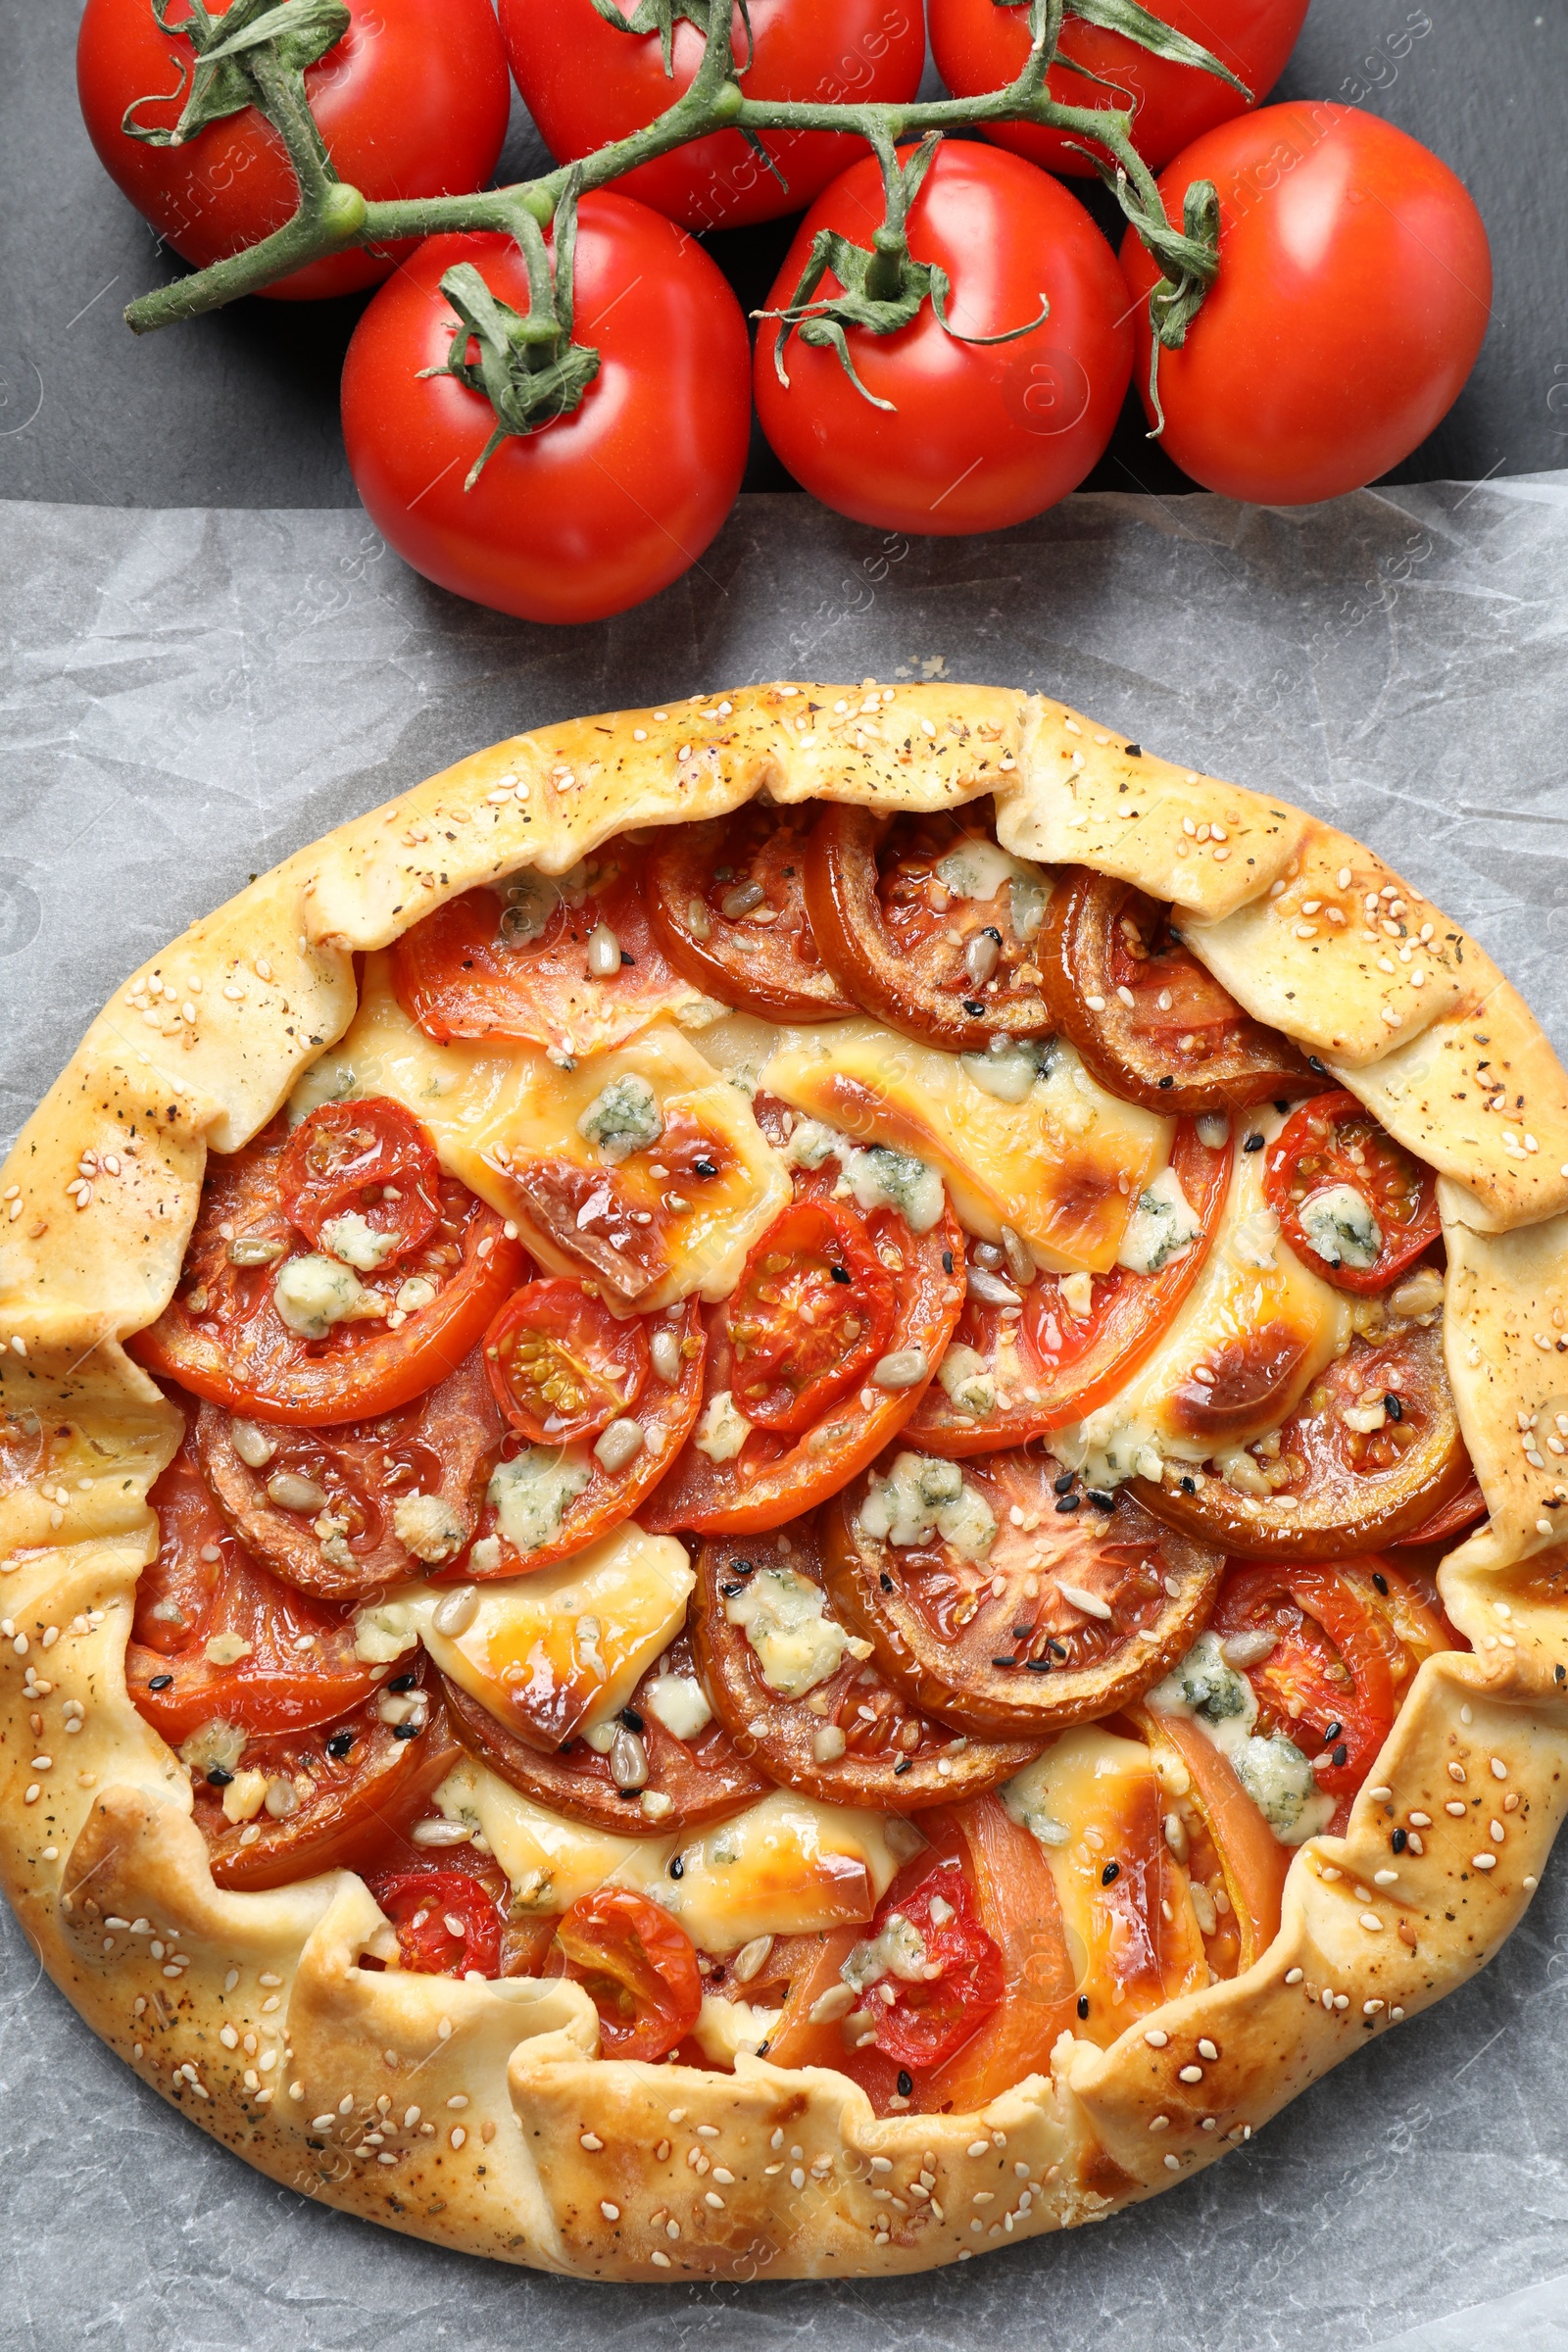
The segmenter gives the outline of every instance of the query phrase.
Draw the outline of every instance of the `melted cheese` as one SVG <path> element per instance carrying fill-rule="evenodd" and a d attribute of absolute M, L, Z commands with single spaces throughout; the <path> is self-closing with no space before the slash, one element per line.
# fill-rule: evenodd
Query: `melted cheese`
<path fill-rule="evenodd" d="M 868 1919 L 907 1851 L 906 1824 L 867 1810 L 833 1807 L 779 1789 L 755 1805 L 679 1845 L 643 1848 L 617 1873 L 617 1884 L 633 1886 L 673 1914 L 699 1947 L 715 1952 L 734 1950 L 757 1936 L 809 1932 Z M 668 1862 L 677 1850 L 683 1866 L 679 1879 L 670 1877 Z"/>
<path fill-rule="evenodd" d="M 1057 1892 L 1067 1945 L 1080 1983 L 1085 1979 L 1090 1957 L 1104 1938 L 1102 1896 L 1103 1865 L 1118 1855 L 1120 1827 L 1159 1800 L 1150 1748 L 1088 1723 L 1064 1734 L 1000 1791 L 1010 1817 L 1035 1833 L 1045 1849 Z"/>
<path fill-rule="evenodd" d="M 597 1889 L 642 1850 L 644 1840 L 620 1838 L 567 1821 L 539 1805 L 474 1760 L 465 1758 L 435 1791 L 434 1801 L 446 1819 L 463 1822 L 482 1835 L 510 1881 L 519 1909 L 553 1915 Z"/>
<path fill-rule="evenodd" d="M 628 1702 L 640 1678 L 681 1630 L 695 1580 L 683 1546 L 671 1537 L 650 1536 L 629 1521 L 600 1542 L 551 1568 L 477 1588 L 477 1609 L 467 1627 L 456 1637 L 440 1633 L 434 1620 L 442 1590 L 420 1584 L 398 1589 L 387 1600 L 362 1608 L 355 1618 L 359 1655 L 386 1663 L 420 1641 L 438 1667 L 511 1729 L 556 1743 L 612 1719 Z"/>
<path fill-rule="evenodd" d="M 1238 1152 L 1218 1232 L 1191 1293 L 1158 1348 L 1110 1403 L 1054 1437 L 1054 1447 L 1066 1466 L 1084 1471 L 1091 1484 L 1113 1485 L 1134 1474 L 1157 1478 L 1163 1461 L 1199 1462 L 1237 1451 L 1287 1419 L 1317 1375 L 1349 1344 L 1353 1301 L 1310 1270 L 1287 1245 L 1262 1194 L 1267 1149 Z M 1270 1141 L 1283 1120 L 1270 1110 L 1243 1117 L 1239 1138 L 1261 1132 Z M 1211 1383 L 1198 1380 L 1200 1369 L 1215 1375 Z"/>
<path fill-rule="evenodd" d="M 878 1141 L 936 1162 L 965 1228 L 996 1243 L 1004 1224 L 1024 1238 L 1042 1265 L 1055 1271 L 1106 1271 L 1114 1264 L 1135 1202 L 1168 1162 L 1175 1122 L 1117 1101 L 1092 1081 L 1073 1049 L 1058 1044 L 1019 1100 L 1005 1100 L 975 1080 L 965 1058 L 914 1043 L 865 1018 L 819 1026 L 784 1044 L 760 1074 L 762 1086 L 802 1111 L 861 1140 Z"/>
<path fill-rule="evenodd" d="M 289 1102 L 295 1120 L 322 1102 L 384 1094 L 406 1104 L 427 1127 L 445 1168 L 521 1228 L 532 1253 L 551 1273 L 606 1279 L 602 1265 L 570 1245 L 576 1231 L 612 1234 L 626 1220 L 658 1215 L 658 1252 L 621 1286 L 609 1277 L 612 1302 L 651 1313 L 696 1293 L 711 1302 L 729 1295 L 752 1246 L 792 1197 L 788 1173 L 756 1125 L 744 1089 L 729 1084 L 676 1028 L 658 1024 L 618 1049 L 563 1071 L 538 1048 L 513 1043 L 436 1045 L 403 1013 L 392 988 L 389 956 L 368 957 L 358 1015 L 343 1039 L 312 1066 Z M 611 1101 L 653 1099 L 661 1128 L 688 1121 L 715 1145 L 720 1173 L 678 1192 L 660 1174 L 660 1140 L 630 1151 L 624 1126 L 609 1133 L 603 1106 Z M 603 1203 L 579 1228 L 575 1216 L 543 1230 L 535 1213 L 538 1173 L 547 1165 L 593 1176 Z"/>

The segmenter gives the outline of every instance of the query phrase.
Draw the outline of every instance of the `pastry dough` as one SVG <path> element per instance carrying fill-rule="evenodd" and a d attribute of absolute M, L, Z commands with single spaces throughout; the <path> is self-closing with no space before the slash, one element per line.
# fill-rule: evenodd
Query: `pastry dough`
<path fill-rule="evenodd" d="M 652 2280 L 913 2272 L 1107 2213 L 1210 2163 L 1339 2059 L 1459 1984 L 1493 1954 L 1529 1905 L 1568 1790 L 1568 1538 L 1549 1436 L 1568 1379 L 1568 1081 L 1528 1011 L 1479 948 L 1360 846 L 1290 807 L 1170 765 L 1045 699 L 989 687 L 762 686 L 668 709 L 579 719 L 492 747 L 298 854 L 186 933 L 116 993 L 8 1158 L 0 1238 L 0 1399 L 34 1439 L 8 1451 L 0 1502 L 0 1858 L 6 1889 L 50 1976 L 140 2076 L 262 2171 L 329 2203 L 437 2242 L 586 2278 Z M 1284 1028 L 1443 1176 L 1450 1384 L 1492 1518 L 1441 1572 L 1446 1606 L 1474 1646 L 1423 1665 L 1344 1837 L 1312 1837 L 1292 1863 L 1280 1935 L 1256 1967 L 1143 2017 L 1106 2050 L 1063 2033 L 1050 2068 L 972 2114 L 875 2115 L 846 2077 L 738 2054 L 733 2073 L 598 2059 L 594 2005 L 573 1982 L 466 1981 L 356 1968 L 383 1922 L 361 1879 L 341 1870 L 262 1894 L 215 1889 L 184 1771 L 126 1697 L 123 1661 L 136 1579 L 158 1544 L 146 1492 L 179 1443 L 179 1416 L 122 1348 L 170 1299 L 195 1214 L 206 1156 L 255 1135 L 355 1013 L 354 955 L 385 947 L 445 898 L 531 863 L 554 875 L 625 827 L 721 814 L 761 791 L 783 804 L 832 796 L 885 810 L 936 810 L 994 794 L 999 840 L 1018 857 L 1093 864 L 1182 909 L 1184 938 L 1250 1014 Z M 1389 1829 L 1426 1814 L 1424 1852 L 1389 1880 Z"/>

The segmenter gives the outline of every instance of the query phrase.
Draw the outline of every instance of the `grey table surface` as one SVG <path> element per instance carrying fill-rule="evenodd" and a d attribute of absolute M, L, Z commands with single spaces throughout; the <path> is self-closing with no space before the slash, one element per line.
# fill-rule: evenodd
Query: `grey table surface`
<path fill-rule="evenodd" d="M 1294 797 L 1361 834 L 1477 934 L 1529 995 L 1560 1050 L 1568 1040 L 1568 475 L 1383 490 L 1303 514 L 1244 511 L 1210 499 L 1082 497 L 1011 533 L 933 549 L 858 529 L 793 496 L 747 498 L 698 570 L 647 610 L 596 628 L 552 634 L 473 609 L 418 581 L 351 512 L 144 512 L 18 504 L 0 510 L 7 636 L 0 685 L 0 1128 L 14 1133 L 117 981 L 187 922 L 290 849 L 487 741 L 556 718 L 770 677 L 944 675 L 1043 688 L 1196 766 Z M 466 2261 L 312 2207 L 220 2151 L 127 2075 L 41 1978 L 9 1914 L 0 1914 L 0 2170 L 6 2214 L 0 2341 L 35 2352 L 275 2352 L 489 2347 L 547 2338 L 561 2347 L 777 2346 L 1160 2352 L 1536 2352 L 1568 2344 L 1568 1876 L 1557 1866 L 1498 1960 L 1464 1990 L 1368 2047 L 1215 2170 L 1110 2223 L 927 2278 L 816 2285 L 740 2279 L 699 2288 L 592 2287 Z"/>

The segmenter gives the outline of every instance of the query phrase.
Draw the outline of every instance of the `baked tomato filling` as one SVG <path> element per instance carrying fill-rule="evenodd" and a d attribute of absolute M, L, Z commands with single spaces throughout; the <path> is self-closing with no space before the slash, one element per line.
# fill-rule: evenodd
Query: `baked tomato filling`
<path fill-rule="evenodd" d="M 265 1890 L 336 1868 L 359 1872 L 382 1915 L 357 1959 L 369 1972 L 565 1979 L 582 1987 L 607 2060 L 835 2068 L 885 2113 L 973 2110 L 1050 2064 L 1063 2033 L 1102 2046 L 1178 1996 L 1250 1969 L 1273 1938 L 1295 1851 L 1345 1824 L 1427 1658 L 1461 1645 L 1435 1582 L 1444 1549 L 1484 1512 L 1443 1363 L 1444 1269 L 1432 1173 L 1222 988 L 1173 911 L 1086 867 L 1056 872 L 1002 849 L 984 801 L 932 816 L 750 805 L 721 819 L 622 837 L 559 878 L 524 872 L 450 900 L 368 966 L 358 1020 L 255 1141 L 213 1157 L 173 1298 L 131 1346 L 186 1416 L 185 1442 L 153 1490 L 161 1542 L 138 1586 L 126 1685 L 183 1768 L 217 1883 Z"/>

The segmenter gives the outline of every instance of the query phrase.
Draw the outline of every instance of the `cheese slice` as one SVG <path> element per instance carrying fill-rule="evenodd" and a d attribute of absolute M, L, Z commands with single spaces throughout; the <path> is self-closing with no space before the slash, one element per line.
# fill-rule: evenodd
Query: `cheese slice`
<path fill-rule="evenodd" d="M 437 1666 L 510 1728 L 538 1744 L 555 1745 L 615 1718 L 644 1673 L 681 1630 L 695 1578 L 683 1546 L 671 1537 L 647 1535 L 630 1520 L 570 1559 L 524 1576 L 476 1587 L 477 1610 L 462 1634 L 440 1633 L 433 1619 L 444 1590 L 420 1583 L 398 1588 L 383 1601 L 368 1604 L 356 1613 L 356 1648 L 361 1657 L 385 1663 L 421 1642 Z"/>
<path fill-rule="evenodd" d="M 1165 1461 L 1200 1462 L 1237 1452 L 1288 1419 L 1316 1376 L 1348 1347 L 1353 1329 L 1354 1301 L 1309 1269 L 1288 1245 L 1263 1194 L 1267 1147 L 1283 1123 L 1283 1114 L 1267 1109 L 1242 1114 L 1237 1127 L 1238 1148 L 1219 1228 L 1195 1285 L 1159 1347 L 1111 1402 L 1053 1438 L 1053 1450 L 1093 1485 L 1113 1485 L 1133 1475 L 1157 1478 Z M 1264 1147 L 1249 1152 L 1240 1147 L 1253 1134 L 1263 1135 Z"/>
<path fill-rule="evenodd" d="M 1074 1049 L 1057 1041 L 1033 1074 L 1017 1049 L 1003 1057 L 960 1056 L 912 1042 L 866 1018 L 818 1026 L 785 1044 L 761 1071 L 761 1087 L 831 1127 L 933 1160 L 948 1184 L 957 1215 L 967 1230 L 996 1244 L 1006 1225 L 1028 1242 L 1040 1264 L 1053 1271 L 1107 1271 L 1114 1263 L 1137 1200 L 1168 1162 L 1175 1121 L 1115 1100 L 1090 1077 Z"/>
<path fill-rule="evenodd" d="M 896 1817 L 857 1808 L 837 1808 L 780 1789 L 725 1822 L 710 1827 L 677 1847 L 643 1848 L 616 1872 L 616 1884 L 634 1886 L 672 1913 L 699 1947 L 718 1953 L 733 1950 L 758 1936 L 801 1934 L 867 1920 L 905 1858 L 918 1847 L 907 1824 Z M 669 1862 L 677 1851 L 683 1868 L 678 1879 L 670 1876 Z"/>
<path fill-rule="evenodd" d="M 598 1279 L 617 1309 L 652 1313 L 696 1293 L 714 1301 L 734 1289 L 749 1250 L 792 1197 L 789 1174 L 757 1126 L 745 1089 L 731 1084 L 675 1027 L 658 1023 L 618 1049 L 563 1071 L 539 1048 L 505 1042 L 436 1045 L 402 1011 L 393 989 L 389 956 L 368 956 L 358 1015 L 343 1039 L 311 1067 L 289 1102 L 293 1120 L 324 1102 L 384 1094 L 404 1103 L 428 1128 L 444 1166 L 519 1228 L 536 1259 L 551 1273 Z M 603 1141 L 607 1122 L 595 1110 L 609 1099 L 653 1102 L 647 1145 L 627 1151 L 625 1132 Z M 710 1149 L 713 1176 L 691 1182 L 662 1174 L 661 1148 L 678 1139 Z"/>
<path fill-rule="evenodd" d="M 540 1914 L 559 1913 L 602 1886 L 639 1853 L 644 1841 L 621 1838 L 568 1821 L 540 1806 L 476 1761 L 465 1758 L 434 1792 L 434 1802 L 446 1819 L 466 1824 L 482 1835 L 510 1882 L 519 1910 Z M 668 1852 L 670 1841 L 665 1840 L 659 1850 Z"/>

